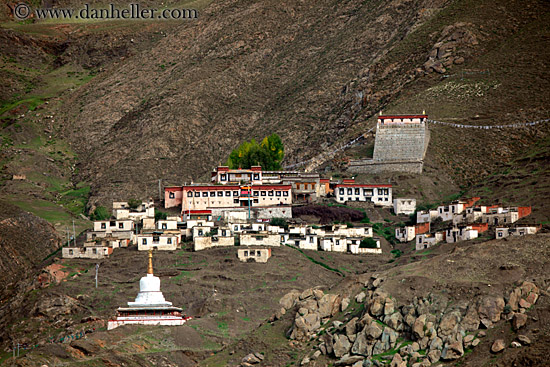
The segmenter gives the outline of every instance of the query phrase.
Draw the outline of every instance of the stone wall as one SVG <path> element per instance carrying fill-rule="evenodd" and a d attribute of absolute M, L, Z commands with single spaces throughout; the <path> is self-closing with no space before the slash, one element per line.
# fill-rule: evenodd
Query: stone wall
<path fill-rule="evenodd" d="M 417 174 L 422 173 L 423 161 L 404 161 L 382 162 L 378 162 L 371 159 L 364 159 L 360 160 L 352 160 L 347 168 L 348 172 L 376 174 L 386 172 L 403 172 Z"/>

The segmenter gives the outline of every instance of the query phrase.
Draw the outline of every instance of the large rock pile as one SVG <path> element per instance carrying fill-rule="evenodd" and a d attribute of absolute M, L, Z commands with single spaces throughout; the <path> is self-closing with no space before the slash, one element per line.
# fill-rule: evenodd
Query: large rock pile
<path fill-rule="evenodd" d="M 410 365 L 415 367 L 428 366 L 440 360 L 447 361 L 455 360 L 463 356 L 466 350 L 476 347 L 485 333 L 479 328 L 488 328 L 503 319 L 510 320 L 515 330 L 522 327 L 527 320 L 524 312 L 537 301 L 539 290 L 532 282 L 526 282 L 510 292 L 507 298 L 489 295 L 469 301 L 453 302 L 442 296 L 429 295 L 424 298 L 415 298 L 412 303 L 405 305 L 398 305 L 394 299 L 380 287 L 384 279 L 374 276 L 365 284 L 365 290 L 355 296 L 353 300 L 334 294 L 326 294 L 318 289 L 309 289 L 302 292 L 294 291 L 284 296 L 281 300 L 282 309 L 275 315 L 274 319 L 292 309 L 296 310 L 294 322 L 288 333 L 289 338 L 301 342 L 317 340 L 314 353 L 304 359 L 302 364 L 306 364 L 324 354 L 338 359 L 335 365 L 369 366 L 382 364 L 381 360 L 391 361 L 391 366 L 398 367 Z M 336 315 L 338 320 L 330 320 Z M 352 305 L 348 311 L 348 304 Z"/>

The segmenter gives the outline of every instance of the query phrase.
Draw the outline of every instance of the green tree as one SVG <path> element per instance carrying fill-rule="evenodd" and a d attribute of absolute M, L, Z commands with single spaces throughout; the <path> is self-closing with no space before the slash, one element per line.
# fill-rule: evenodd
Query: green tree
<path fill-rule="evenodd" d="M 367 237 L 368 238 L 363 238 L 360 243 L 360 248 L 377 248 L 377 242 L 373 238 Z"/>
<path fill-rule="evenodd" d="M 265 137 L 260 145 L 254 138 L 249 142 L 244 142 L 230 153 L 226 164 L 232 169 L 239 168 L 249 168 L 255 165 L 260 165 L 265 170 L 281 170 L 281 163 L 284 157 L 284 148 L 281 138 L 276 134 L 272 134 L 272 135 Z"/>
<path fill-rule="evenodd" d="M 105 220 L 110 218 L 110 216 L 109 212 L 106 208 L 102 206 L 97 206 L 94 211 L 91 215 L 90 218 L 93 220 Z"/>

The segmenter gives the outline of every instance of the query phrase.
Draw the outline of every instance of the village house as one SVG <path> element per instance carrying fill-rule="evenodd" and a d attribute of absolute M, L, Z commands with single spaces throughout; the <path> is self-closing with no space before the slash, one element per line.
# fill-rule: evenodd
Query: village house
<path fill-rule="evenodd" d="M 336 185 L 334 190 L 336 197 L 336 202 L 345 203 L 349 201 L 369 201 L 379 206 L 391 206 L 393 202 L 392 197 L 392 185 L 375 185 L 351 184 L 344 184 Z"/>
<path fill-rule="evenodd" d="M 413 226 L 397 227 L 395 230 L 395 238 L 401 242 L 408 242 L 413 240 L 416 236 L 420 234 L 429 233 L 430 229 L 430 221 L 425 223 L 420 223 Z"/>
<path fill-rule="evenodd" d="M 102 259 L 107 258 L 111 255 L 113 251 L 113 247 L 107 243 L 102 241 L 100 242 L 87 243 L 82 247 L 66 247 L 62 248 L 62 257 L 65 258 L 95 259 Z"/>
<path fill-rule="evenodd" d="M 470 226 L 456 226 L 458 227 L 453 227 L 446 230 L 445 237 L 447 243 L 453 243 L 473 239 L 478 237 L 478 231 Z"/>
<path fill-rule="evenodd" d="M 510 227 L 497 227 L 495 230 L 495 235 L 496 239 L 502 239 L 511 236 L 521 236 L 533 234 L 537 233 L 542 227 L 540 224 L 539 226 L 533 225 L 520 225 L 522 226 Z"/>
<path fill-rule="evenodd" d="M 402 214 L 409 215 L 414 213 L 416 209 L 416 199 L 410 198 L 398 198 L 393 200 L 393 209 L 395 214 L 397 215 Z"/>
<path fill-rule="evenodd" d="M 361 239 L 351 239 L 352 243 L 349 244 L 349 251 L 353 254 L 381 254 L 382 250 L 380 246 L 380 240 L 376 238 L 377 239 L 373 239 L 376 241 L 376 248 L 369 248 L 361 247 L 360 245 Z"/>
<path fill-rule="evenodd" d="M 135 222 L 139 222 L 145 218 L 154 218 L 155 214 L 154 209 L 154 202 L 151 198 L 148 202 L 142 202 L 136 209 L 132 209 L 127 202 L 113 202 L 113 216 L 118 220 L 123 220 L 127 219 L 131 220 Z"/>
<path fill-rule="evenodd" d="M 271 248 L 260 248 L 258 249 L 237 249 L 237 255 L 238 259 L 242 262 L 247 262 L 252 261 L 262 263 L 266 263 L 271 256 Z"/>
<path fill-rule="evenodd" d="M 421 223 L 430 223 L 438 217 L 438 210 L 436 209 L 428 209 L 430 210 L 418 211 L 417 210 L 417 214 L 416 223 L 420 224 Z"/>
<path fill-rule="evenodd" d="M 280 239 L 279 235 L 267 232 L 242 232 L 239 236 L 239 242 L 241 246 L 273 246 L 277 247 L 281 245 Z"/>
<path fill-rule="evenodd" d="M 235 239 L 232 232 L 230 227 L 226 226 L 214 227 L 208 227 L 195 226 L 193 229 L 193 251 L 199 251 L 214 247 L 226 247 L 235 245 Z"/>
<path fill-rule="evenodd" d="M 505 208 L 501 207 L 493 208 L 488 209 L 486 213 L 481 217 L 481 223 L 487 223 L 491 225 L 501 225 L 510 224 L 514 223 L 520 219 L 531 214 L 531 206 L 527 207 L 511 207 Z"/>
<path fill-rule="evenodd" d="M 162 250 L 171 251 L 176 250 L 179 245 L 179 235 L 173 234 L 167 234 L 159 232 L 153 233 L 144 233 L 136 235 L 136 240 L 138 248 L 138 251 L 158 250 Z"/>
<path fill-rule="evenodd" d="M 440 231 L 433 234 L 425 233 L 427 234 L 421 234 L 416 236 L 416 251 L 421 250 L 429 248 L 435 245 L 440 242 L 445 240 L 445 233 L 444 231 Z"/>
<path fill-rule="evenodd" d="M 241 184 L 245 184 L 262 185 L 262 170 L 261 166 L 251 166 L 250 169 L 231 169 L 226 166 L 218 166 L 213 170 L 211 179 L 212 183 L 224 185 L 231 184 L 236 185 Z"/>
<path fill-rule="evenodd" d="M 94 221 L 93 230 L 86 233 L 86 241 L 92 241 L 102 238 L 108 238 L 131 239 L 133 234 L 134 228 L 134 222 L 131 220 L 125 219 L 127 220 L 110 220 Z"/>

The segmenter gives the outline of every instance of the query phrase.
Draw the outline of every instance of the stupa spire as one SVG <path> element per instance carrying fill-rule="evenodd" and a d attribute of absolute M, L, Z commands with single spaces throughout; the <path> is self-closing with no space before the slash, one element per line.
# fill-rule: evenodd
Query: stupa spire
<path fill-rule="evenodd" d="M 149 252 L 148 257 L 148 267 L 147 274 L 153 274 L 153 270 L 152 257 L 153 257 L 152 253 L 152 249 L 151 249 L 147 252 Z"/>

